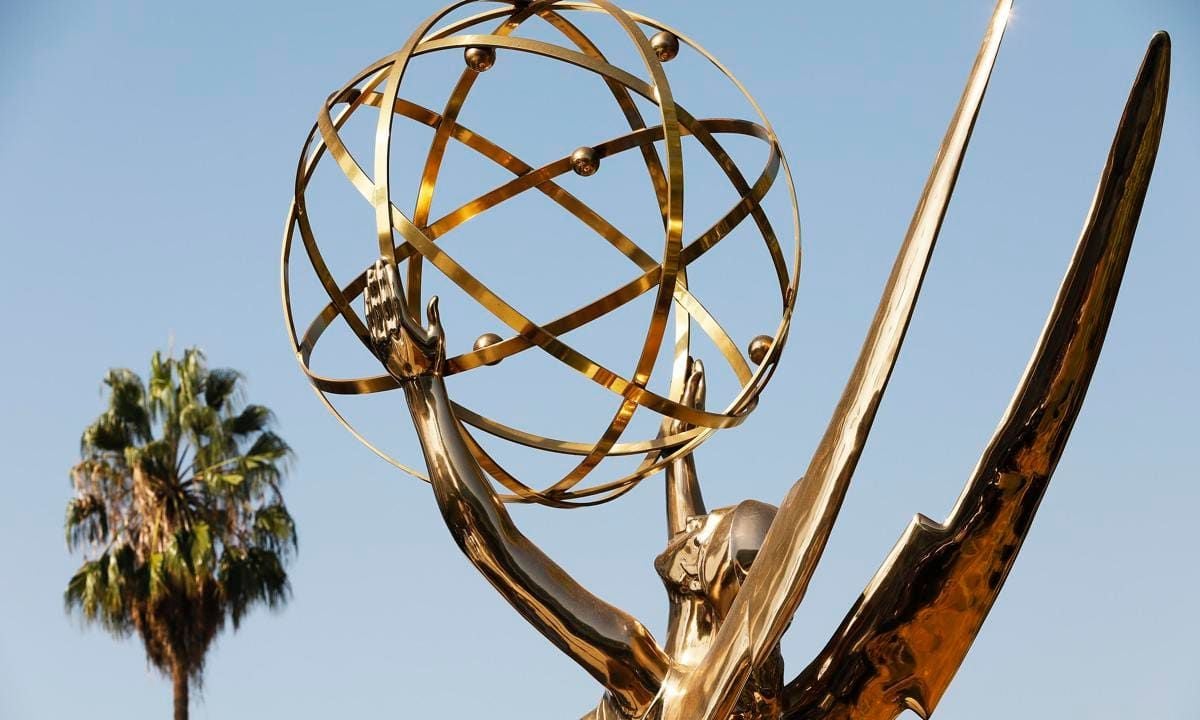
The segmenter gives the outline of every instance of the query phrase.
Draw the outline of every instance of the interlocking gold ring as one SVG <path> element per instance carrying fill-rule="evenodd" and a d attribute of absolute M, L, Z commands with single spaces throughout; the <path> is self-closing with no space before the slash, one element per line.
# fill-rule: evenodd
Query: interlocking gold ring
<path fill-rule="evenodd" d="M 534 490 L 512 476 L 484 450 L 469 430 L 464 434 L 481 466 L 510 493 L 503 499 L 565 508 L 599 504 L 619 497 L 672 460 L 690 452 L 719 429 L 743 423 L 773 373 L 786 340 L 794 307 L 800 264 L 800 235 L 793 180 L 776 136 L 760 107 L 726 68 L 689 38 L 654 20 L 618 8 L 609 1 L 519 0 L 433 30 L 450 13 L 481 0 L 462 0 L 427 19 L 400 50 L 373 63 L 325 102 L 302 150 L 282 251 L 282 295 L 289 336 L 302 368 L 328 409 L 366 446 L 405 473 L 428 480 L 422 473 L 393 459 L 360 434 L 333 405 L 328 395 L 370 394 L 398 388 L 390 375 L 341 379 L 314 374 L 310 363 L 314 347 L 331 324 L 340 317 L 369 350 L 370 344 L 365 323 L 352 304 L 364 292 L 366 269 L 344 287 L 337 284 L 319 249 L 307 213 L 304 194 L 320 160 L 327 151 L 360 194 L 374 207 L 380 255 L 404 268 L 410 308 L 421 308 L 421 279 L 425 263 L 437 269 L 513 331 L 509 337 L 448 359 L 445 375 L 465 372 L 536 347 L 622 398 L 621 407 L 595 442 L 566 441 L 523 432 L 456 404 L 455 413 L 465 425 L 529 447 L 582 457 L 577 466 L 549 488 Z M 560 175 L 594 166 L 574 167 L 571 153 L 542 167 L 533 167 L 456 121 L 470 91 L 499 51 L 531 53 L 589 70 L 603 79 L 630 125 L 630 133 L 589 147 L 588 163 L 636 149 L 642 154 L 662 212 L 665 236 L 660 262 L 555 181 Z M 437 240 L 470 219 L 528 190 L 540 191 L 603 238 L 636 265 L 637 275 L 601 298 L 543 325 L 536 323 L 483 284 L 437 244 Z M 781 318 L 762 363 L 754 371 L 728 334 L 688 289 L 686 269 L 748 218 L 753 219 L 769 252 L 780 295 Z M 697 119 L 675 102 L 662 62 L 675 54 L 656 52 L 643 28 L 668 33 L 712 63 L 739 89 L 761 120 Z M 656 301 L 637 366 L 629 378 L 599 364 L 564 342 L 560 337 L 652 291 Z M 689 243 L 683 243 L 683 174 L 681 137 L 692 135 L 718 162 L 741 199 L 719 220 Z M 453 139 L 512 173 L 514 178 L 434 221 L 429 213 L 445 150 Z M 719 413 L 699 410 L 680 404 L 687 365 L 692 321 L 714 342 L 742 386 L 736 397 Z M 436 131 L 423 170 L 415 211 L 409 218 L 392 202 L 389 174 L 391 130 L 397 115 L 427 126 Z M 441 114 L 398 97 L 401 81 L 411 57 L 447 50 L 475 51 Z M 565 17 L 564 11 L 605 13 L 617 21 L 634 42 L 650 74 L 650 83 L 609 63 L 593 42 Z M 297 234 L 330 301 L 301 334 L 294 322 L 290 289 L 290 257 Z M 365 106 L 379 109 L 372 177 L 350 153 L 338 134 L 352 114 Z M 782 169 L 789 194 L 795 243 L 790 269 L 762 203 Z M 770 150 L 765 168 L 750 184 L 716 138 L 721 134 L 743 135 L 767 142 Z M 645 440 L 621 443 L 621 437 L 639 406 L 685 423 L 689 429 Z M 646 389 L 666 332 L 671 306 L 676 308 L 673 373 L 667 398 Z M 606 456 L 645 455 L 634 473 L 585 488 L 576 487 Z M 531 18 L 540 18 L 559 31 L 575 49 L 512 35 Z M 630 93 L 642 96 L 660 108 L 661 124 L 648 127 Z M 472 32 L 490 20 L 501 20 L 489 35 Z M 664 144 L 666 164 L 659 155 L 657 144 Z"/>

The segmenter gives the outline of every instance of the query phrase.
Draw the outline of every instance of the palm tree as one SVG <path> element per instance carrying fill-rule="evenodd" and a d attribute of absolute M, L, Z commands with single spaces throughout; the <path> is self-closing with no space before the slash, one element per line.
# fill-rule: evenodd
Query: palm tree
<path fill-rule="evenodd" d="M 189 685 L 199 685 L 207 651 L 228 617 L 236 628 L 254 604 L 279 608 L 291 595 L 285 565 L 297 546 L 295 526 L 279 491 L 291 453 L 284 441 L 270 430 L 273 414 L 264 406 L 242 404 L 242 375 L 230 369 L 207 369 L 202 352 L 190 348 L 179 359 L 153 354 L 148 385 L 130 369 L 112 369 L 107 375 L 108 407 L 81 435 L 81 460 L 70 471 L 76 496 L 68 503 L 65 526 L 68 550 L 85 549 L 85 562 L 70 580 L 64 596 L 66 607 L 121 638 L 136 632 L 143 642 L 149 663 L 173 681 L 175 720 L 187 720 Z"/>

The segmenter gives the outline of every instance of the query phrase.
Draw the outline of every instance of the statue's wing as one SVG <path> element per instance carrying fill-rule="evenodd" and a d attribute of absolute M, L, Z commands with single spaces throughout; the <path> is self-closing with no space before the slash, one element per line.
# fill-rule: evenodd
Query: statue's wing
<path fill-rule="evenodd" d="M 816 719 L 891 720 L 908 708 L 926 718 L 936 705 L 959 666 L 992 605 L 1016 557 L 1084 399 L 1107 330 L 1158 149 L 1168 90 L 1170 42 L 1165 32 L 1154 36 L 1129 98 L 1082 235 L 1040 341 L 1007 412 L 948 520 L 943 525 L 918 515 L 822 652 L 785 690 L 787 720 Z"/>
<path fill-rule="evenodd" d="M 900 349 L 996 58 L 1011 8 L 1011 0 L 999 0 L 962 96 L 921 197 L 851 377 L 804 477 L 789 492 L 742 588 L 703 662 L 695 667 L 675 667 L 667 674 L 658 710 L 664 720 L 711 720 L 728 717 L 752 667 L 769 658 L 802 598 L 828 538 Z"/>

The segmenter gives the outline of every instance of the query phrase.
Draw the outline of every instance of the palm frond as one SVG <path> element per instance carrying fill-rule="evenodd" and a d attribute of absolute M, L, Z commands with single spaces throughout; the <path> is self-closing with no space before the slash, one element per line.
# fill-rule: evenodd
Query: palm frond
<path fill-rule="evenodd" d="M 266 431 L 274 421 L 273 415 L 269 409 L 260 405 L 248 405 L 237 415 L 225 420 L 225 430 L 232 435 L 240 437 Z"/>
<path fill-rule="evenodd" d="M 232 550 L 222 555 L 219 576 L 235 629 L 252 606 L 261 603 L 272 609 L 280 607 L 290 596 L 291 588 L 280 556 L 275 552 L 258 548 L 252 548 L 242 551 Z"/>
<path fill-rule="evenodd" d="M 73 498 L 68 504 L 65 523 L 67 545 L 69 550 L 76 550 L 85 543 L 96 545 L 104 542 L 109 536 L 108 512 L 103 499 L 94 494 L 86 493 Z"/>
<path fill-rule="evenodd" d="M 282 555 L 298 547 L 298 540 L 294 520 L 286 508 L 281 502 L 263 507 L 256 512 L 254 520 L 255 539 L 257 544 L 270 549 Z"/>
<path fill-rule="evenodd" d="M 236 393 L 243 378 L 241 373 L 229 368 L 219 368 L 210 370 L 207 375 L 204 393 L 205 403 L 210 407 L 220 411 L 224 409 L 227 402 L 237 399 Z"/>
<path fill-rule="evenodd" d="M 193 347 L 178 358 L 153 353 L 147 383 L 129 369 L 113 369 L 103 379 L 108 391 L 107 408 L 81 435 L 81 460 L 70 470 L 75 496 L 68 502 L 64 526 L 68 547 L 90 554 L 69 581 L 63 598 L 66 609 L 120 637 L 135 632 L 141 638 L 150 664 L 166 673 L 181 662 L 197 683 L 208 647 L 229 618 L 236 627 L 256 604 L 278 609 L 291 594 L 284 563 L 297 548 L 296 524 L 284 505 L 279 489 L 292 449 L 270 429 L 274 419 L 269 409 L 260 405 L 242 405 L 242 376 L 233 369 L 208 370 L 203 353 Z"/>
<path fill-rule="evenodd" d="M 146 389 L 139 375 L 128 369 L 119 368 L 110 370 L 104 381 L 110 388 L 109 414 L 112 420 L 127 427 L 134 438 L 139 440 L 148 438 L 150 433 L 149 416 L 145 405 L 146 397 Z"/>

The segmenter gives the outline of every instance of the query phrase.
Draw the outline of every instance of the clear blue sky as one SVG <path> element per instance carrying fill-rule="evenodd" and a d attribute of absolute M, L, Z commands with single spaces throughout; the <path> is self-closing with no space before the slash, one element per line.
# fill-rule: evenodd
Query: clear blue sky
<path fill-rule="evenodd" d="M 0 275 L 6 339 L 0 367 L 6 386 L 0 433 L 5 466 L 0 514 L 0 719 L 166 717 L 170 685 L 148 669 L 137 640 L 118 641 L 63 614 L 60 594 L 78 561 L 64 552 L 61 523 L 80 431 L 103 407 L 98 381 L 111 365 L 143 370 L 156 347 L 201 345 L 214 363 L 245 371 L 252 400 L 272 406 L 299 457 L 286 494 L 301 531 L 292 603 L 279 615 L 261 611 L 216 643 L 194 718 L 578 717 L 599 698 L 598 687 L 515 615 L 462 558 L 445 532 L 426 486 L 401 476 L 342 431 L 314 398 L 287 348 L 278 298 L 278 250 L 297 154 L 321 100 L 367 63 L 397 47 L 437 2 L 6 3 L 0 9 Z M 1018 4 L 905 349 L 821 568 L 784 644 L 794 674 L 824 642 L 915 512 L 944 518 L 998 420 L 1032 349 L 1074 244 L 1134 73 L 1151 33 L 1163 27 L 1174 36 L 1173 82 L 1161 152 L 1106 348 L 1079 423 L 1016 568 L 938 713 L 941 718 L 1065 717 L 1195 719 L 1200 700 L 1200 645 L 1196 444 L 1200 340 L 1195 280 L 1200 261 L 1200 10 L 1194 0 L 1030 0 Z M 776 503 L 804 467 L 846 378 L 991 11 L 990 1 L 889 3 L 658 1 L 630 4 L 683 29 L 722 59 L 756 95 L 775 125 L 796 173 L 807 250 L 796 322 L 782 367 L 751 421 L 710 441 L 697 455 L 711 507 L 751 496 Z M 650 560 L 663 547 L 660 481 L 653 479 L 616 505 L 571 513 L 521 508 L 518 523 L 595 592 L 636 614 L 661 636 L 667 608 Z M 589 108 L 603 106 L 598 82 L 545 62 L 503 56 L 463 118 L 530 158 L 555 158 L 596 137 Z M 530 302 L 561 303 L 576 283 L 530 270 L 525 253 L 579 229 L 533 200 L 468 230 L 501 240 L 473 260 Z M 452 388 L 533 428 L 596 427 L 561 397 L 513 408 L 529 381 L 515 362 L 511 385 L 470 377 Z M 774 325 L 759 321 L 751 264 L 732 254 L 696 292 L 750 335 Z M 355 271 L 371 258 L 371 216 L 333 173 L 319 186 L 332 197 L 324 231 Z M 679 81 L 678 97 L 698 114 L 747 115 L 732 93 L 710 76 Z M 413 460 L 417 449 L 398 397 L 361 411 L 389 447 Z M 599 208 L 645 203 L 644 187 L 621 183 L 616 162 L 583 187 Z M 458 154 L 442 207 L 486 188 L 499 176 Z M 440 106 L 457 66 L 457 59 L 413 73 L 414 96 Z M 700 176 L 688 201 L 698 226 L 730 197 Z M 479 317 L 446 311 L 451 343 L 470 343 Z M 551 258 L 573 266 L 582 287 L 600 275 L 579 253 Z M 323 358 L 336 369 L 363 365 L 349 344 Z M 514 466 L 533 481 L 560 466 L 535 458 Z M 455 239 L 455 250 L 470 260 L 471 241 Z"/>

